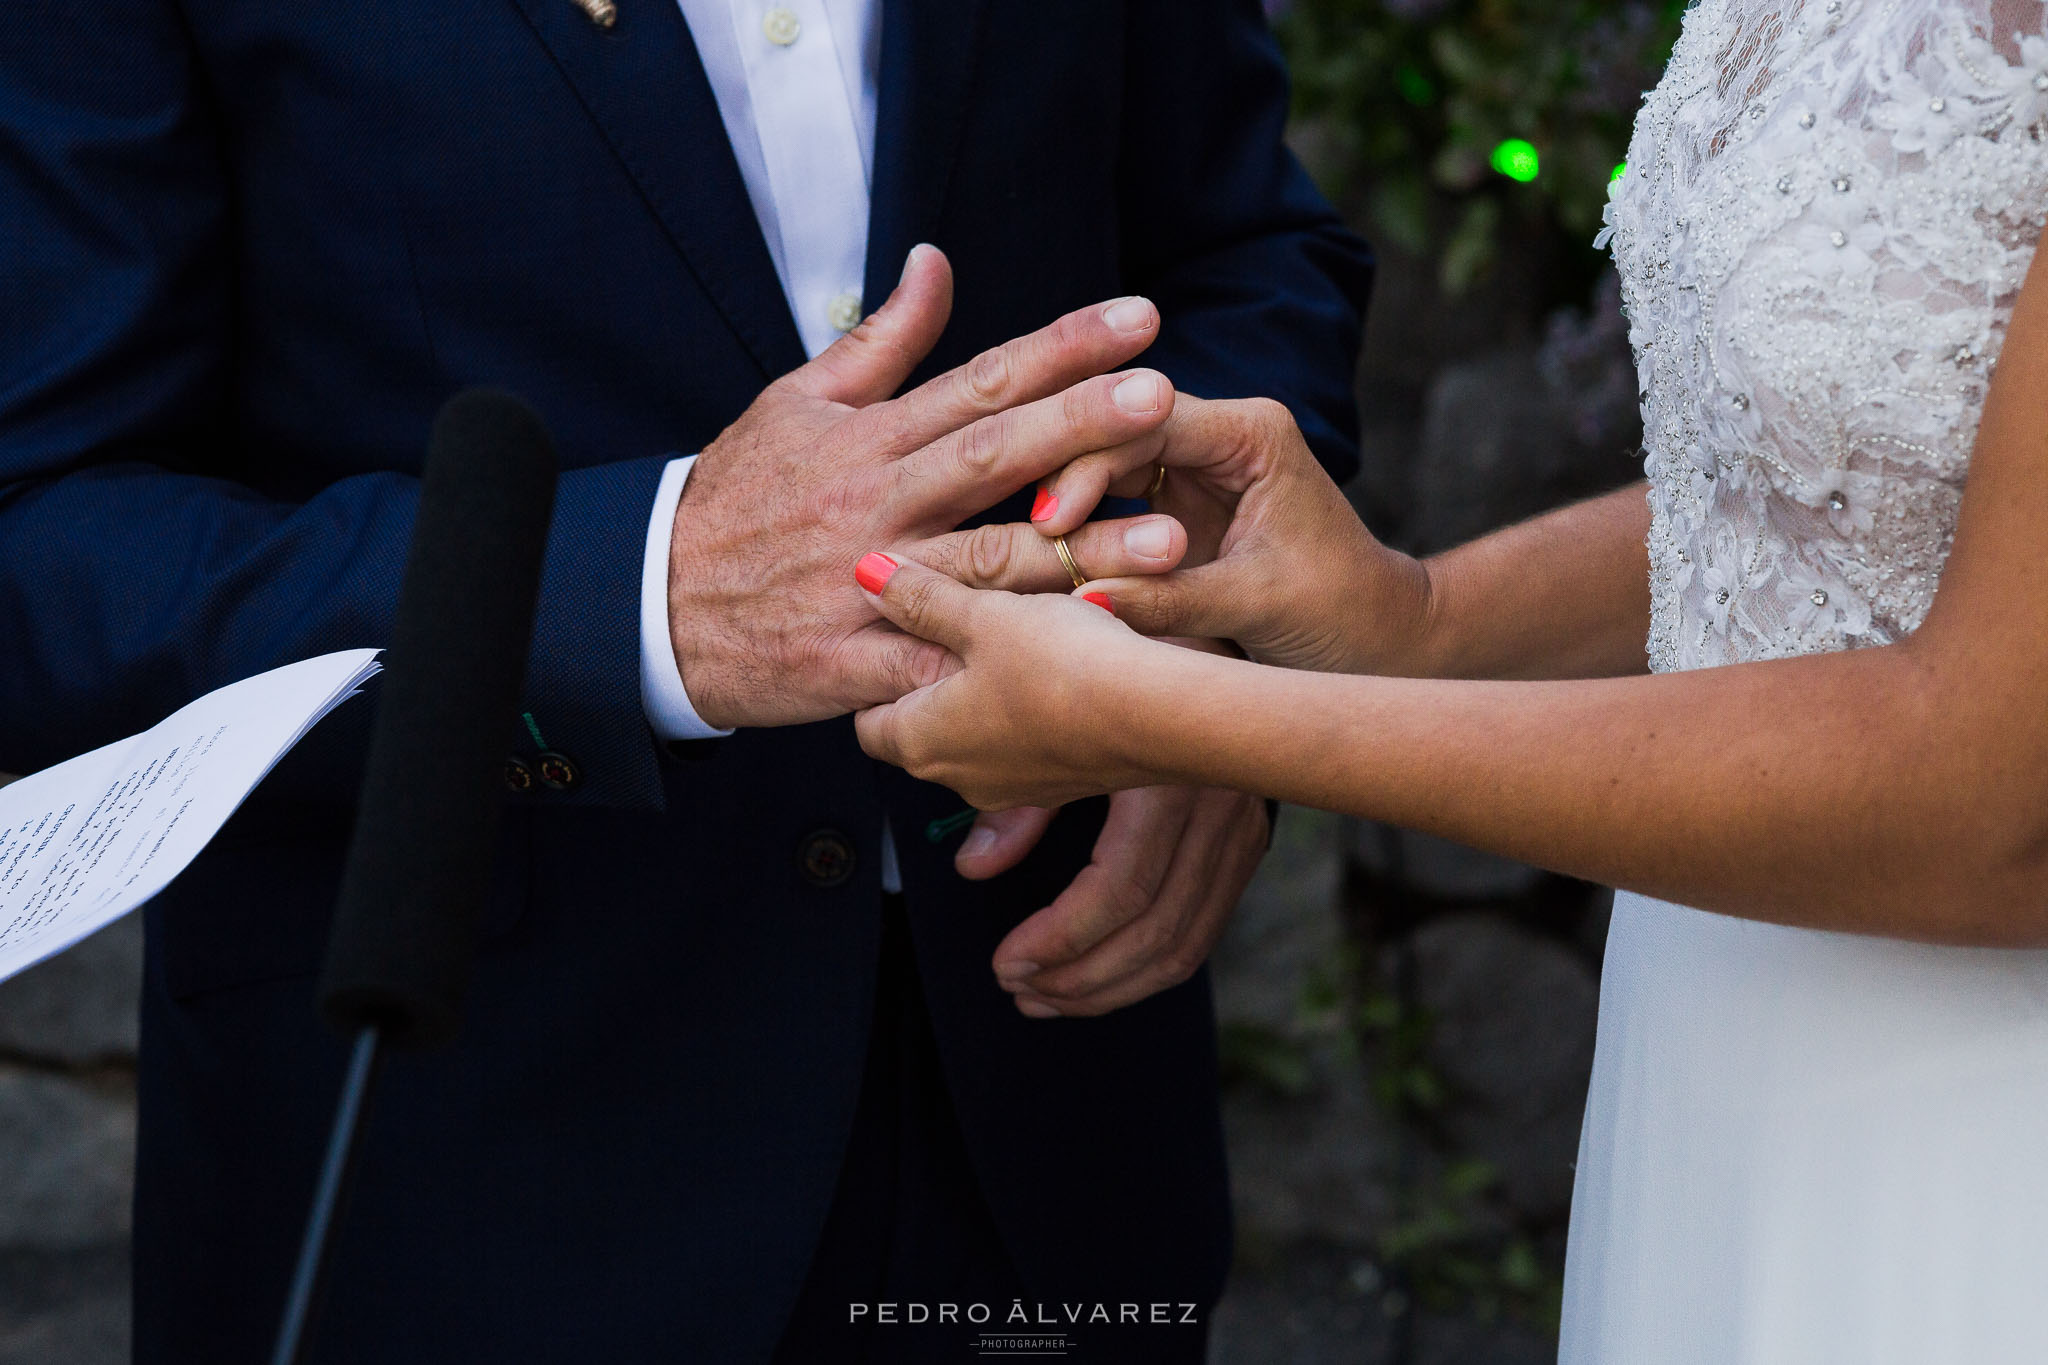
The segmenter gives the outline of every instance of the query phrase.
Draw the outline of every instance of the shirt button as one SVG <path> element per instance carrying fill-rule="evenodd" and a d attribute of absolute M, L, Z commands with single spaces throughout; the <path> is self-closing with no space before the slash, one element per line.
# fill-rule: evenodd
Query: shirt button
<path fill-rule="evenodd" d="M 798 850 L 799 869 L 805 880 L 815 887 L 827 889 L 844 884 L 852 876 L 857 859 L 851 841 L 841 832 L 829 829 L 813 832 L 800 842 Z"/>
<path fill-rule="evenodd" d="M 509 791 L 520 794 L 530 793 L 534 789 L 536 777 L 530 765 L 516 756 L 506 759 L 502 774 L 504 785 Z"/>
<path fill-rule="evenodd" d="M 833 328 L 842 333 L 848 333 L 860 324 L 863 314 L 861 296 L 855 293 L 850 292 L 834 297 L 828 306 L 828 320 Z"/>
<path fill-rule="evenodd" d="M 789 9 L 778 6 L 768 10 L 763 19 L 763 31 L 769 41 L 779 46 L 788 46 L 794 43 L 801 33 L 801 24 L 797 16 Z"/>

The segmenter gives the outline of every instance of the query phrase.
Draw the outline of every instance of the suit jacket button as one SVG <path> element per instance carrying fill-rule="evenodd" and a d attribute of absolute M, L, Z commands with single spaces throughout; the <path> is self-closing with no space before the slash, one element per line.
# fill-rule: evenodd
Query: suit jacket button
<path fill-rule="evenodd" d="M 523 760 L 515 756 L 506 759 L 502 774 L 504 784 L 509 791 L 519 794 L 526 794 L 532 792 L 536 783 L 536 776 L 531 766 Z"/>
<path fill-rule="evenodd" d="M 854 848 L 847 836 L 835 830 L 820 830 L 805 837 L 798 847 L 798 862 L 801 873 L 810 884 L 821 889 L 828 889 L 844 884 L 852 875 L 857 859 Z"/>
<path fill-rule="evenodd" d="M 535 767 L 541 784 L 553 791 L 569 791 L 579 785 L 581 780 L 580 770 L 572 758 L 557 751 L 547 751 L 536 756 Z"/>

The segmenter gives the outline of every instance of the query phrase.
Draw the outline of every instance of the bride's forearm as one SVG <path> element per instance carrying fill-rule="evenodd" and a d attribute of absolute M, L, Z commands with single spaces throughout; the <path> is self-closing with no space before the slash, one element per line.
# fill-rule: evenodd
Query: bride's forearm
<path fill-rule="evenodd" d="M 1436 678 L 1578 678 L 1622 676 L 1645 671 L 1649 614 L 1647 540 L 1649 513 L 1645 487 L 1639 482 L 1609 494 L 1556 510 L 1425 560 L 1430 588 L 1428 622 L 1411 673 Z"/>
<path fill-rule="evenodd" d="M 2000 708 L 1972 699 L 1961 669 L 1935 666 L 1901 646 L 1679 674 L 1577 682 L 1443 682 L 1292 673 L 1194 655 L 1129 692 L 1117 716 L 1133 755 L 1178 780 L 1225 785 L 1415 828 L 1577 876 L 1708 909 L 1786 923 L 1953 943 L 2048 944 L 2048 753 L 1999 724 Z"/>

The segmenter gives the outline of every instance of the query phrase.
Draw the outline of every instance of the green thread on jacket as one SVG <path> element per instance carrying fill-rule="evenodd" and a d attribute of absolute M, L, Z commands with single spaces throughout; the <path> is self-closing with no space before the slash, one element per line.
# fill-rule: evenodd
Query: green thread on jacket
<path fill-rule="evenodd" d="M 926 828 L 926 837 L 931 844 L 938 844 L 972 824 L 979 812 L 972 808 L 967 808 L 953 815 L 932 821 Z"/>

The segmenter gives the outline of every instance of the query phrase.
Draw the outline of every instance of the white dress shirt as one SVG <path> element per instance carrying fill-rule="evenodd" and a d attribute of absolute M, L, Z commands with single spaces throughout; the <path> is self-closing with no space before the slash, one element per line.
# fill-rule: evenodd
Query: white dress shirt
<path fill-rule="evenodd" d="M 877 0 L 678 0 L 714 95 L 754 211 L 807 356 L 815 357 L 862 319 L 880 49 L 880 6 Z M 676 511 L 695 456 L 672 460 L 659 484 L 647 531 L 641 602 L 641 674 L 643 707 L 654 732 L 665 740 L 710 738 L 732 733 L 705 725 L 691 704 L 672 648 L 668 612 L 668 561 Z M 893 844 L 885 832 L 881 871 L 885 890 L 900 890 Z"/>

